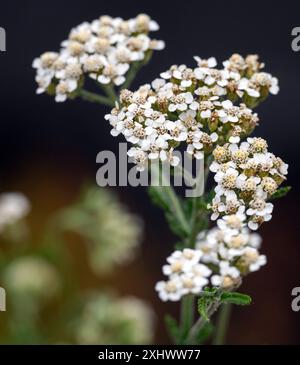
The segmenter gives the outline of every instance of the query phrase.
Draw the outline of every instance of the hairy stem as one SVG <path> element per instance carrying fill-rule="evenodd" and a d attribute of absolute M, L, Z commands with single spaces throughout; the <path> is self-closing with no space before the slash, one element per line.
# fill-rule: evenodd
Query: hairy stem
<path fill-rule="evenodd" d="M 113 107 L 114 105 L 114 101 L 111 99 L 107 97 L 82 89 L 78 91 L 78 96 L 79 96 L 84 100 L 91 102 L 93 102 L 108 106 Z"/>
<path fill-rule="evenodd" d="M 126 80 L 122 86 L 121 85 L 121 89 L 126 89 L 130 88 L 131 85 L 137 74 L 141 68 L 147 64 L 150 60 L 152 55 L 152 51 L 147 54 L 146 55 L 143 61 L 136 61 L 132 63 L 129 70 L 126 75 Z"/>
<path fill-rule="evenodd" d="M 136 75 L 139 71 L 143 64 L 141 63 L 143 62 L 133 62 L 127 74 L 126 80 L 122 86 L 122 89 L 128 89 L 131 85 Z"/>
<path fill-rule="evenodd" d="M 213 343 L 215 345 L 223 345 L 225 342 L 227 329 L 228 327 L 230 316 L 232 309 L 232 305 L 229 303 L 227 303 L 222 305 L 220 311 L 218 315 L 217 327 L 216 328 L 216 334 Z"/>
<path fill-rule="evenodd" d="M 110 99 L 115 102 L 116 101 L 118 100 L 118 97 L 115 91 L 113 84 L 108 84 L 106 85 L 97 83 L 99 84 L 101 88 L 107 96 Z"/>
<path fill-rule="evenodd" d="M 188 295 L 184 296 L 181 302 L 181 311 L 180 316 L 181 314 L 180 323 L 182 340 L 184 343 L 184 340 L 189 332 L 190 327 L 191 328 L 193 321 L 194 314 L 193 311 L 194 298 L 193 295 Z"/>

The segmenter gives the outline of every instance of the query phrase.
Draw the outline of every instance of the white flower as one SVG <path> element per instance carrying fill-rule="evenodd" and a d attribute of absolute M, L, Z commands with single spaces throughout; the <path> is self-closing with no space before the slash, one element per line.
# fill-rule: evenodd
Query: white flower
<path fill-rule="evenodd" d="M 230 287 L 234 284 L 234 279 L 238 279 L 240 277 L 240 273 L 238 269 L 232 266 L 230 266 L 229 262 L 225 261 L 221 261 L 223 262 L 220 262 L 220 274 L 218 275 L 213 275 L 211 278 L 212 285 L 216 286 L 220 286 L 225 288 Z"/>
<path fill-rule="evenodd" d="M 237 179 L 239 175 L 239 172 L 233 167 L 229 167 L 224 171 L 220 170 L 215 174 L 214 179 L 217 183 L 221 183 L 215 188 L 216 193 L 221 195 L 226 190 L 231 190 L 235 188 L 237 183 Z"/>
<path fill-rule="evenodd" d="M 179 165 L 180 161 L 180 159 L 179 157 L 174 155 L 173 153 L 173 149 L 172 148 L 168 151 L 163 150 L 161 152 L 160 150 L 159 156 L 161 161 L 163 162 L 167 161 L 169 162 L 171 166 L 175 167 Z M 149 157 L 150 159 L 150 154 Z"/>
<path fill-rule="evenodd" d="M 179 277 L 180 276 L 175 276 L 170 279 L 171 280 L 165 281 L 160 281 L 156 284 L 155 289 L 158 293 L 160 299 L 165 302 L 166 301 L 170 300 L 171 301 L 178 301 L 181 299 L 182 293 L 181 291 L 182 287 L 182 282 Z"/>
<path fill-rule="evenodd" d="M 104 84 L 108 84 L 111 82 L 118 86 L 122 84 L 125 80 L 124 74 L 128 71 L 129 67 L 129 65 L 125 63 L 113 65 L 113 64 L 106 63 L 101 75 L 99 75 L 97 80 L 101 83 Z"/>
<path fill-rule="evenodd" d="M 182 274 L 180 277 L 182 288 L 180 289 L 181 295 L 194 294 L 200 294 L 203 289 L 203 287 L 207 285 L 209 281 L 208 280 L 207 278 L 202 276 L 203 275 L 195 275 L 192 273 L 188 273 L 186 274 Z M 210 270 L 209 273 L 210 275 Z"/>
<path fill-rule="evenodd" d="M 7 225 L 13 224 L 22 219 L 29 213 L 30 209 L 30 203 L 26 197 L 21 193 L 15 192 L 10 193 L 4 193 L 0 194 L 0 232 Z"/>
<path fill-rule="evenodd" d="M 182 122 L 178 120 L 179 121 L 172 122 L 174 121 L 167 121 L 165 125 L 165 126 L 169 132 L 170 135 L 172 139 L 179 142 L 180 141 L 185 141 L 187 137 L 187 131 L 186 127 L 182 124 Z"/>
<path fill-rule="evenodd" d="M 197 63 L 199 67 L 204 68 L 213 68 L 217 66 L 217 62 L 215 58 L 216 57 L 211 57 L 207 59 L 201 59 L 200 57 L 196 56 L 194 56 L 194 58 Z"/>
<path fill-rule="evenodd" d="M 173 103 L 170 104 L 168 109 L 172 112 L 175 112 L 176 110 L 183 111 L 187 110 L 188 106 L 188 105 L 192 103 L 194 99 L 191 93 L 189 92 L 185 93 L 183 93 L 178 95 L 174 97 L 174 99 Z"/>
<path fill-rule="evenodd" d="M 154 90 L 158 90 L 163 87 L 166 83 L 166 81 L 164 79 L 158 78 L 156 79 L 153 81 L 152 80 L 151 86 L 152 86 Z"/>
<path fill-rule="evenodd" d="M 235 214 L 227 215 L 223 216 L 222 219 L 217 220 L 218 227 L 222 230 L 226 232 L 229 231 L 234 234 L 237 234 L 239 230 L 245 226 L 246 215 L 244 213 L 245 207 L 241 206 Z"/>
<path fill-rule="evenodd" d="M 238 89 L 244 91 L 246 91 L 248 95 L 252 97 L 257 98 L 260 96 L 260 92 L 257 90 L 253 88 L 251 88 L 250 80 L 246 78 L 242 78 L 239 82 Z"/>
<path fill-rule="evenodd" d="M 142 171 L 144 170 L 147 163 L 148 159 L 147 153 L 145 152 L 140 148 L 138 148 L 132 147 L 127 153 L 128 156 L 133 158 L 134 163 L 137 165 L 137 169 L 138 171 Z"/>
<path fill-rule="evenodd" d="M 171 265 L 165 265 L 163 268 L 163 272 L 165 275 L 169 275 L 173 272 L 189 272 L 192 266 L 193 266 L 198 263 L 202 255 L 202 251 L 198 250 L 195 250 L 186 248 L 182 251 L 178 250 L 173 252 L 167 259 L 167 262 Z"/>
<path fill-rule="evenodd" d="M 188 109 L 188 110 L 179 114 L 179 118 L 183 123 L 186 127 L 191 127 L 197 125 L 196 116 L 196 112 L 197 111 Z"/>
<path fill-rule="evenodd" d="M 206 69 L 204 69 L 205 78 L 204 79 L 205 84 L 210 86 L 216 83 L 219 86 L 223 87 L 227 86 L 229 77 L 230 75 L 228 71 L 226 70 Z"/>
<path fill-rule="evenodd" d="M 223 123 L 231 122 L 234 123 L 238 122 L 239 118 L 239 108 L 235 106 L 234 107 L 232 103 L 230 100 L 226 100 L 221 103 L 223 108 L 223 109 L 218 110 L 218 114 L 220 118 Z"/>
<path fill-rule="evenodd" d="M 58 102 L 64 102 L 67 98 L 68 94 L 76 90 L 77 88 L 77 81 L 75 80 L 69 79 L 71 80 L 62 80 L 57 84 L 56 89 L 56 93 L 55 100 Z"/>
<path fill-rule="evenodd" d="M 249 205 L 249 207 L 245 213 L 251 217 L 254 217 L 254 220 L 250 220 L 248 224 L 250 229 L 256 230 L 259 226 L 259 222 L 260 220 L 264 222 L 267 221 L 271 220 L 272 216 L 273 206 L 273 204 L 265 201 L 264 199 L 257 197 L 251 201 Z"/>
<path fill-rule="evenodd" d="M 241 261 L 242 265 L 246 266 L 250 272 L 254 272 L 259 270 L 261 266 L 265 265 L 267 261 L 265 255 L 259 255 L 259 254 L 256 248 L 251 247 L 247 247 L 243 250 L 243 254 L 241 256 Z"/>

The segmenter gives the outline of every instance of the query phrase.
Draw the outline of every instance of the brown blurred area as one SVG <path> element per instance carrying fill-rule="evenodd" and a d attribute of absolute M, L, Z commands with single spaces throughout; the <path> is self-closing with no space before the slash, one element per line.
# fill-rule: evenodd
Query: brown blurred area
<path fill-rule="evenodd" d="M 245 279 L 240 291 L 251 295 L 254 303 L 248 307 L 235 307 L 232 316 L 227 342 L 229 344 L 300 344 L 299 326 L 300 322 L 300 312 L 293 312 L 291 308 L 291 291 L 293 287 L 300 286 L 300 252 L 297 238 L 296 221 L 298 206 L 298 200 L 291 195 L 276 202 L 275 212 L 273 220 L 262 227 L 263 245 L 262 252 L 266 254 L 268 259 L 268 264 L 258 272 L 250 275 Z M 138 254 L 132 263 L 119 268 L 107 277 L 97 278 L 91 271 L 85 257 L 85 252 L 79 241 L 73 236 L 68 237 L 68 249 L 72 252 L 77 270 L 75 280 L 79 280 L 79 286 L 83 289 L 97 289 L 107 285 L 114 287 L 118 293 L 125 295 L 133 295 L 144 299 L 153 306 L 156 313 L 156 330 L 155 343 L 166 344 L 171 343 L 164 329 L 163 317 L 166 313 L 179 314 L 179 303 L 161 303 L 153 289 L 156 282 L 162 278 L 161 268 L 166 256 L 172 251 L 173 243 L 177 240 L 169 232 L 163 216 L 159 209 L 151 208 L 146 191 L 138 188 L 120 188 L 114 189 L 122 201 L 129 206 L 131 211 L 141 215 L 145 223 L 145 230 L 142 244 Z M 53 166 L 45 160 L 42 165 L 39 159 L 34 158 L 28 165 L 29 167 L 14 174 L 10 181 L 5 184 L 12 190 L 19 190 L 25 192 L 32 202 L 32 211 L 29 217 L 29 223 L 33 227 L 34 241 L 37 242 L 42 229 L 50 215 L 58 209 L 70 203 L 75 200 L 82 184 L 91 173 L 80 163 L 76 164 L 76 168 L 71 171 L 60 166 Z M 74 159 L 80 161 L 80 156 L 73 156 Z"/>

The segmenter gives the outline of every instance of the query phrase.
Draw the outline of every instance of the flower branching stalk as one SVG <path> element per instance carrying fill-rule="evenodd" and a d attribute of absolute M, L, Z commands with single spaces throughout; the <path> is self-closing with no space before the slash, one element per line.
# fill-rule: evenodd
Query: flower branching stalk
<path fill-rule="evenodd" d="M 78 96 L 82 98 L 83 100 L 88 101 L 93 103 L 97 103 L 101 104 L 105 106 L 113 107 L 115 103 L 115 100 L 106 96 L 98 95 L 100 94 L 95 93 L 82 89 L 81 88 L 78 92 Z"/>
<path fill-rule="evenodd" d="M 32 64 L 37 70 L 38 93 L 47 92 L 55 96 L 56 101 L 64 101 L 79 96 L 85 100 L 102 104 L 114 108 L 105 117 L 111 126 L 113 136 L 122 135 L 132 145 L 128 152 L 139 172 L 155 162 L 158 167 L 155 172 L 162 183 L 150 186 L 148 190 L 152 201 L 163 209 L 170 228 L 179 239 L 176 249 L 168 258 L 162 269 L 168 280 L 157 282 L 156 289 L 161 300 L 181 301 L 181 316 L 180 323 L 168 316 L 166 321 L 170 334 L 176 343 L 187 344 L 202 343 L 211 333 L 210 319 L 218 308 L 222 308 L 214 343 L 219 344 L 224 341 L 229 314 L 230 304 L 246 305 L 251 302 L 251 297 L 234 291 L 245 276 L 266 264 L 266 256 L 260 253 L 261 238 L 255 231 L 264 223 L 272 218 L 273 205 L 270 201 L 283 196 L 288 192 L 288 187 L 279 188 L 286 179 L 288 165 L 268 150 L 268 143 L 264 139 L 250 136 L 259 122 L 258 115 L 252 110 L 271 94 L 276 95 L 279 90 L 277 78 L 261 70 L 265 67 L 257 55 L 242 56 L 235 53 L 218 68 L 216 59 L 212 57 L 205 59 L 195 56 L 196 67 L 173 65 L 150 84 L 143 85 L 135 92 L 128 90 L 138 72 L 149 60 L 153 51 L 163 49 L 165 43 L 149 38 L 148 33 L 158 29 L 158 24 L 147 16 L 143 14 L 126 22 L 119 18 L 103 17 L 92 23 L 85 23 L 73 29 L 59 53 L 46 52 Z M 180 167 L 180 160 L 175 152 L 183 147 L 192 160 L 205 160 L 205 182 L 211 171 L 215 185 L 210 192 L 206 188 L 202 197 L 182 198 L 167 181 L 161 168 L 161 164 L 169 164 L 175 173 Z M 86 75 L 96 80 L 100 85 L 103 95 L 98 95 L 83 89 Z M 197 301 L 200 319 L 194 320 L 194 305 Z M 209 230 L 209 221 L 217 221 L 217 225 Z"/>
<path fill-rule="evenodd" d="M 118 101 L 118 96 L 122 90 L 129 88 L 139 72 L 143 66 L 147 65 L 151 58 L 153 53 L 154 52 L 150 51 L 145 55 L 145 59 L 143 61 L 139 61 L 133 62 L 128 72 L 127 72 L 125 81 L 116 92 L 115 88 L 113 84 L 109 84 L 105 85 L 98 82 L 95 83 L 102 91 L 106 95 L 102 95 L 87 90 L 80 86 L 74 95 L 82 98 L 83 100 L 95 103 L 98 103 L 102 105 L 110 107 L 114 107 L 116 102 Z"/>

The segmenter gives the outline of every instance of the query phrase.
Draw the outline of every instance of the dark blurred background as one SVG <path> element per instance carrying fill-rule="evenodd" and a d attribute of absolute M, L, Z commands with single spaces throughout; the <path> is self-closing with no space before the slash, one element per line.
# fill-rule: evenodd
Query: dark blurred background
<path fill-rule="evenodd" d="M 32 203 L 31 223 L 37 236 L 47 217 L 55 210 L 73 201 L 82 185 L 87 180 L 94 182 L 97 169 L 95 159 L 98 152 L 106 149 L 117 151 L 117 144 L 120 140 L 109 135 L 110 128 L 102 117 L 108 109 L 78 100 L 61 104 L 55 103 L 52 97 L 35 95 L 34 71 L 31 67 L 33 58 L 48 50 L 58 50 L 60 42 L 66 38 L 71 27 L 104 14 L 129 18 L 143 12 L 156 19 L 162 28 L 153 37 L 165 40 L 167 46 L 164 51 L 155 53 L 151 62 L 139 75 L 133 86 L 149 82 L 174 63 L 194 64 L 192 58 L 195 54 L 204 57 L 214 56 L 221 62 L 235 52 L 245 55 L 249 53 L 258 53 L 266 64 L 266 70 L 279 78 L 281 92 L 276 97 L 272 96 L 257 109 L 261 122 L 255 133 L 267 139 L 271 150 L 290 164 L 289 183 L 293 188 L 289 195 L 276 203 L 273 221 L 265 224 L 260 231 L 264 240 L 263 252 L 268 256 L 268 265 L 245 280 L 242 291 L 252 295 L 255 303 L 247 308 L 235 308 L 227 343 L 238 344 L 300 344 L 300 312 L 296 313 L 291 310 L 291 289 L 300 285 L 300 250 L 298 238 L 298 224 L 300 196 L 299 184 L 300 106 L 299 86 L 300 82 L 300 54 L 291 50 L 292 28 L 300 25 L 298 3 L 286 1 L 280 5 L 274 2 L 250 1 L 245 2 L 169 1 L 63 1 L 53 0 L 48 2 L 42 1 L 1 2 L 0 25 L 7 31 L 7 52 L 0 52 L 0 104 L 1 133 L 0 156 L 0 191 L 20 190 L 28 196 Z M 116 188 L 121 199 L 136 213 L 141 214 L 145 222 L 145 233 L 141 252 L 134 263 L 116 272 L 110 281 L 124 294 L 133 294 L 151 302 L 160 318 L 168 311 L 175 313 L 179 310 L 177 304 L 162 304 L 153 289 L 156 281 L 162 278 L 161 267 L 171 250 L 175 239 L 170 233 L 160 210 L 151 206 L 145 188 Z M 94 278 L 82 270 L 80 286 L 86 287 L 98 285 Z M 168 339 L 159 320 L 155 342 L 167 343 Z M 83 267 L 78 259 L 79 270 Z"/>

